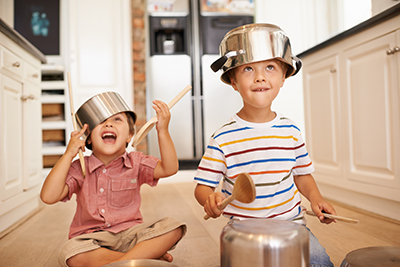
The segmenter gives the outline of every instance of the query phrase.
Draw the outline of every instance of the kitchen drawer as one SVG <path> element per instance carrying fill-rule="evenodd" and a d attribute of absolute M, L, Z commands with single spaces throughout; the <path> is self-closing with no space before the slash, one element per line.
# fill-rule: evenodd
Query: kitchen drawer
<path fill-rule="evenodd" d="M 37 68 L 35 68 L 29 64 L 25 64 L 25 80 L 31 82 L 35 84 L 40 84 L 41 76 L 40 70 Z"/>
<path fill-rule="evenodd" d="M 64 104 L 60 103 L 54 103 L 56 104 L 50 103 L 52 104 L 43 103 L 42 106 L 42 116 L 43 118 L 50 117 L 64 117 Z"/>
<path fill-rule="evenodd" d="M 42 132 L 42 136 L 43 142 L 54 142 L 59 141 L 64 142 L 65 140 L 65 130 L 61 129 L 50 129 L 48 130 L 43 130 Z"/>
<path fill-rule="evenodd" d="M 54 166 L 61 157 L 63 155 L 44 155 L 43 158 L 43 168 L 50 168 Z"/>
<path fill-rule="evenodd" d="M 22 60 L 22 59 L 17 56 L 8 50 L 4 48 L 1 48 L 3 57 L 3 59 L 1 63 L 1 71 L 11 73 L 15 75 L 19 78 L 22 79 L 24 74 L 24 70 L 25 64 Z"/>

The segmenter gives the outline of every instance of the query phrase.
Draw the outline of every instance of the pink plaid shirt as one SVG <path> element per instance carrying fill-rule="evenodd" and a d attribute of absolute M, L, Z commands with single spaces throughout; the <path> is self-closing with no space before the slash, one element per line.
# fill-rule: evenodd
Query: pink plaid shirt
<path fill-rule="evenodd" d="M 148 156 L 140 152 L 126 152 L 106 166 L 92 154 L 91 156 L 85 157 L 85 161 L 87 173 L 85 178 L 83 178 L 79 160 L 75 160 L 72 164 L 67 176 L 66 183 L 69 187 L 69 195 L 63 200 L 64 202 L 70 200 L 73 194 L 76 194 L 77 207 L 76 212 L 70 227 L 69 238 L 88 233 L 105 230 L 114 233 L 120 232 L 144 221 L 139 209 L 141 204 L 140 187 L 144 182 L 152 186 L 157 186 L 158 179 L 154 179 L 154 170 L 159 160 L 152 156 Z"/>

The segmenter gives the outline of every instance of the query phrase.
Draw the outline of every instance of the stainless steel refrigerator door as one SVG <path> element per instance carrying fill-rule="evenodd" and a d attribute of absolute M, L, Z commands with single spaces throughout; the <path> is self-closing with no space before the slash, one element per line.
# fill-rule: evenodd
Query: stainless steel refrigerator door
<path fill-rule="evenodd" d="M 152 101 L 155 99 L 161 100 L 168 104 L 172 99 L 188 85 L 192 85 L 191 60 L 188 55 L 157 55 L 149 58 L 148 81 L 148 107 L 152 107 Z M 188 92 L 171 110 L 171 117 L 169 129 L 172 139 L 173 139 L 179 160 L 189 159 L 193 159 L 193 117 L 191 92 Z M 148 134 L 149 146 L 149 154 L 155 156 L 160 157 L 156 129 L 154 129 Z M 148 108 L 148 117 L 149 119 L 156 115 L 153 108 Z"/>
<path fill-rule="evenodd" d="M 235 91 L 232 87 L 225 84 L 220 80 L 220 73 L 213 72 L 210 66 L 213 62 L 219 58 L 219 55 L 203 55 L 202 58 L 203 91 L 203 108 L 204 130 L 204 147 L 206 147 L 212 134 L 224 124 L 228 119 L 242 108 L 243 104 L 242 100 L 238 92 Z"/>

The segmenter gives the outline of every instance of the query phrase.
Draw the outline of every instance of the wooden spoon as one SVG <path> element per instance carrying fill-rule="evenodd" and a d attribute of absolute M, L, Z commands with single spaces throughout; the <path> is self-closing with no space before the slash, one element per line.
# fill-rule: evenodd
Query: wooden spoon
<path fill-rule="evenodd" d="M 236 200 L 245 203 L 250 203 L 254 201 L 256 197 L 256 192 L 254 183 L 251 177 L 248 173 L 242 173 L 240 174 L 239 174 L 234 185 L 232 194 L 227 198 L 223 201 L 219 207 L 218 206 L 219 210 L 223 210 L 226 206 L 234 200 Z M 210 217 L 207 213 L 204 217 L 205 220 L 209 219 Z"/>
<path fill-rule="evenodd" d="M 132 143 L 132 147 L 136 147 L 151 130 L 158 121 L 157 115 L 156 115 L 147 122 L 141 128 L 135 136 Z M 168 108 L 171 109 L 187 92 L 191 90 L 192 86 L 188 85 L 169 103 L 168 104 Z"/>
<path fill-rule="evenodd" d="M 78 131 L 77 123 L 76 121 L 76 117 L 74 113 L 73 97 L 72 92 L 71 79 L 70 74 L 71 73 L 67 72 L 68 79 L 69 95 L 70 104 L 71 114 L 74 130 L 74 131 Z M 86 175 L 86 171 L 84 157 L 82 149 L 79 149 L 79 157 L 83 175 L 84 179 Z"/>
<path fill-rule="evenodd" d="M 335 215 L 324 213 L 323 212 L 324 217 L 329 219 L 341 221 L 350 223 L 354 223 L 356 224 L 360 221 L 358 220 L 352 219 Z M 306 214 L 309 215 L 316 216 L 316 214 L 314 212 L 310 211 L 306 211 Z"/>

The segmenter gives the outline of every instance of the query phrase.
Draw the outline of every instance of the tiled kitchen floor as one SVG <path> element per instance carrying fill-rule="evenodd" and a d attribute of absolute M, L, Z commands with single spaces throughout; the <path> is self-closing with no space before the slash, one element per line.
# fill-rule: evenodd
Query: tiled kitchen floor
<path fill-rule="evenodd" d="M 212 267 L 219 266 L 220 253 L 219 238 L 222 229 L 228 221 L 224 218 L 203 220 L 203 209 L 196 201 L 193 194 L 195 184 L 191 182 L 181 183 L 161 183 L 153 189 L 148 186 L 142 186 L 142 213 L 145 220 L 152 221 L 165 216 L 173 216 L 188 224 L 188 232 L 185 237 L 171 253 L 174 258 L 173 263 L 181 267 Z M 60 203 L 50 206 L 46 206 L 11 232 L 0 239 L 0 266 L 45 266 L 52 267 L 59 266 L 57 262 L 57 253 L 62 243 L 66 241 L 70 222 L 74 213 L 75 203 L 71 201 L 67 203 Z M 347 253 L 359 248 L 375 246 L 400 246 L 400 222 L 391 220 L 370 214 L 332 202 L 339 215 L 360 220 L 360 224 L 352 224 L 340 222 L 330 225 L 320 224 L 315 217 L 308 217 L 308 225 L 326 249 L 336 267 L 339 266 Z M 307 206 L 305 200 L 303 204 Z"/>

